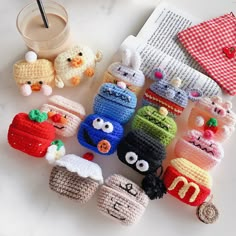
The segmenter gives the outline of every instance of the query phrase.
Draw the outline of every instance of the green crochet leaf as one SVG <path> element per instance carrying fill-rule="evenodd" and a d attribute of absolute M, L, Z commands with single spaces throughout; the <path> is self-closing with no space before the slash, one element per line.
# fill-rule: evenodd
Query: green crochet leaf
<path fill-rule="evenodd" d="M 64 144 L 61 140 L 56 140 L 52 142 L 51 145 L 56 145 L 57 147 L 57 151 L 60 150 L 61 147 L 65 145 Z"/>
<path fill-rule="evenodd" d="M 216 127 L 218 126 L 218 122 L 217 119 L 213 118 L 211 118 L 207 121 L 206 125 L 209 127 L 213 127 L 211 126 Z"/>
<path fill-rule="evenodd" d="M 40 112 L 40 111 L 36 109 L 37 110 L 31 110 L 29 113 L 29 119 L 40 123 L 43 122 L 48 119 L 47 113 L 43 112 Z"/>

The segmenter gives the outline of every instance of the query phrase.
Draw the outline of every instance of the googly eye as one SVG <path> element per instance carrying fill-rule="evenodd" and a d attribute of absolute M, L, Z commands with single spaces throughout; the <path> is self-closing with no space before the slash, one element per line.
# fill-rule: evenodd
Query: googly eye
<path fill-rule="evenodd" d="M 145 172 L 149 169 L 149 165 L 147 161 L 143 160 L 140 160 L 136 162 L 136 167 L 139 171 L 144 172 Z"/>
<path fill-rule="evenodd" d="M 103 126 L 104 122 L 103 119 L 99 118 L 96 118 L 93 122 L 93 126 L 95 129 L 100 130 Z"/>
<path fill-rule="evenodd" d="M 112 123 L 108 122 L 105 122 L 102 127 L 102 130 L 107 133 L 109 133 L 113 132 L 114 127 L 113 127 Z"/>
<path fill-rule="evenodd" d="M 138 157 L 136 153 L 132 152 L 127 152 L 125 156 L 126 162 L 129 164 L 134 164 L 138 159 Z"/>

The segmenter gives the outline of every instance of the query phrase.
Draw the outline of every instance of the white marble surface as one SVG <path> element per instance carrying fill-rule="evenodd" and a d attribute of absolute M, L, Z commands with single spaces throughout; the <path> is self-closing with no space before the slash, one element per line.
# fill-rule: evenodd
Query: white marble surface
<path fill-rule="evenodd" d="M 235 235 L 236 205 L 234 201 L 236 193 L 235 182 L 235 169 L 236 163 L 234 146 L 236 137 L 236 132 L 225 145 L 225 158 L 220 166 L 212 172 L 214 183 L 213 191 L 215 196 L 215 202 L 221 213 L 219 221 L 213 225 L 204 225 L 196 219 L 194 209 L 183 204 L 169 195 L 162 200 L 151 201 L 142 219 L 138 224 L 131 227 L 123 227 L 100 214 L 96 208 L 96 195 L 87 205 L 80 205 L 73 201 L 60 197 L 50 190 L 48 186 L 48 181 L 51 168 L 45 160 L 32 158 L 11 148 L 7 142 L 7 131 L 13 117 L 17 112 L 26 112 L 33 108 L 39 107 L 47 99 L 37 95 L 25 98 L 20 95 L 12 77 L 12 65 L 17 59 L 21 58 L 25 50 L 24 44 L 15 27 L 15 19 L 18 12 L 29 0 L 12 0 L 1 2 L 0 13 L 0 41 L 1 45 L 0 76 L 1 80 L 0 93 L 0 113 L 1 117 L 0 136 L 0 236 L 9 236 L 70 235 L 149 235 L 199 235 L 203 236 L 210 235 Z M 124 38 L 131 34 L 135 36 L 158 2 L 157 0 L 76 0 L 65 0 L 60 2 L 67 8 L 71 21 L 71 27 L 75 38 L 78 42 L 85 43 L 93 48 L 102 50 L 104 54 L 104 59 L 99 65 L 99 69 L 95 83 L 72 89 L 57 90 L 53 92 L 81 102 L 86 108 L 88 114 L 90 113 L 94 94 L 98 87 L 102 74 Z M 219 0 L 167 0 L 190 14 L 206 19 L 220 15 L 233 10 L 236 6 L 236 2 L 232 0 L 225 1 Z M 115 154 L 112 158 L 96 156 L 95 161 L 102 166 L 105 177 L 113 173 L 121 173 L 138 182 L 141 177 L 117 160 Z M 78 144 L 76 138 L 75 137 L 65 140 L 68 152 L 80 155 L 86 151 Z M 181 118 L 187 118 L 188 109 Z M 173 146 L 169 147 L 170 159 Z M 236 100 L 232 99 L 235 107 L 236 107 Z"/>

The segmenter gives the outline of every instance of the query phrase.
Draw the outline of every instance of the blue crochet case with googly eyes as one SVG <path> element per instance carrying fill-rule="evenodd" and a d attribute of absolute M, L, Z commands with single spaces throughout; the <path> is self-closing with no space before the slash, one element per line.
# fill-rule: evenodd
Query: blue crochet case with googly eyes
<path fill-rule="evenodd" d="M 123 129 L 122 125 L 115 121 L 98 114 L 90 114 L 81 124 L 78 133 L 77 137 L 80 144 L 85 147 L 99 154 L 104 155 L 109 155 L 115 152 L 120 141 L 123 136 Z"/>
<path fill-rule="evenodd" d="M 122 124 L 127 123 L 130 119 L 134 113 L 137 103 L 137 99 L 136 95 L 132 92 L 126 89 L 120 87 L 114 84 L 108 83 L 106 83 L 101 86 L 99 91 L 94 100 L 94 106 L 93 104 L 94 113 L 99 114 L 112 119 Z"/>

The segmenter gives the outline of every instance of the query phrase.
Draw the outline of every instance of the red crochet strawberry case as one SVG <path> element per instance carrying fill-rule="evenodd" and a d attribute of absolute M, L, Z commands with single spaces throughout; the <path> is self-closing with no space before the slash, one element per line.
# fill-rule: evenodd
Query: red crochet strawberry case
<path fill-rule="evenodd" d="M 16 149 L 35 157 L 41 158 L 45 156 L 47 149 L 55 138 L 55 129 L 52 124 L 51 124 L 46 121 L 47 117 L 46 113 L 42 113 L 37 110 L 33 110 L 28 114 L 24 113 L 20 113 L 15 116 L 9 128 L 8 133 L 8 141 L 11 146 Z"/>

